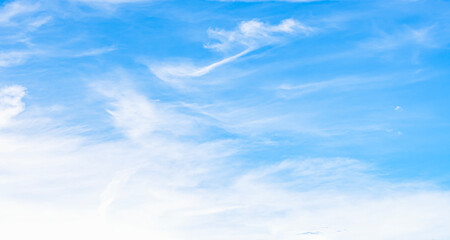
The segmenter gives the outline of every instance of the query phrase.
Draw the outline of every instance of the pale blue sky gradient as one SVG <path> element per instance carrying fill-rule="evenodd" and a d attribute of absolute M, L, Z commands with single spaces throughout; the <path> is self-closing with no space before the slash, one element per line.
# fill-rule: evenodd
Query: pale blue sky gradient
<path fill-rule="evenodd" d="M 98 226 L 85 231 L 93 235 L 133 239 L 286 239 L 404 239 L 449 239 L 450 231 L 442 223 L 448 220 L 450 179 L 450 2 L 442 0 L 342 1 L 182 1 L 75 0 L 37 1 L 0 1 L 0 197 L 1 211 L 6 214 L 42 218 L 41 204 L 55 206 L 34 231 L 45 235 L 50 223 L 78 211 L 77 216 L 61 228 L 71 232 L 76 225 L 83 230 L 87 225 Z M 0 217 L 0 223 L 9 223 L 10 229 L 29 227 L 26 222 Z M 120 219 L 125 216 L 132 219 L 133 231 Z M 61 235 L 53 232 L 44 239 L 58 239 Z M 117 235 L 107 230 L 118 225 Z M 19 235 L 8 239 L 27 239 L 26 235 Z"/>

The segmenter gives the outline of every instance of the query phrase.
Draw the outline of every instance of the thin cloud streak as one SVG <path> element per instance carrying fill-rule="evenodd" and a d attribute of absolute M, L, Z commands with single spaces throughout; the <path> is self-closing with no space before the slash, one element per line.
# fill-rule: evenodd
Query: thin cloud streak
<path fill-rule="evenodd" d="M 183 86 L 183 83 L 178 80 L 181 78 L 185 78 L 200 77 L 207 74 L 216 68 L 222 65 L 229 63 L 250 52 L 251 52 L 251 49 L 247 49 L 237 54 L 223 59 L 217 62 L 211 64 L 204 67 L 198 67 L 178 65 L 169 65 L 153 66 L 149 66 L 150 70 L 160 79 L 168 83 L 173 84 L 180 86 Z"/>
<path fill-rule="evenodd" d="M 116 50 L 118 49 L 114 46 L 108 46 L 110 47 L 106 47 L 93 49 L 88 50 L 75 55 L 75 57 L 82 57 L 95 56 L 105 54 Z"/>
<path fill-rule="evenodd" d="M 5 4 L 0 10 L 0 25 L 9 25 L 14 24 L 13 19 L 22 15 L 35 12 L 39 10 L 39 5 L 37 4 L 25 4 L 21 2 L 17 1 L 12 1 L 10 2 Z"/>
<path fill-rule="evenodd" d="M 3 68 L 10 67 L 20 65 L 26 62 L 31 56 L 36 54 L 35 52 L 29 51 L 9 51 L 5 52 L 0 52 L 0 67 L 5 67 Z"/>
<path fill-rule="evenodd" d="M 186 64 L 149 64 L 148 66 L 155 76 L 177 88 L 186 88 L 188 78 L 194 78 L 203 76 L 209 73 L 213 70 L 225 64 L 230 63 L 247 54 L 262 47 L 282 42 L 288 35 L 292 35 L 300 33 L 306 35 L 310 34 L 314 29 L 306 26 L 293 19 L 286 19 L 277 25 L 271 25 L 255 20 L 241 22 L 236 30 L 229 31 L 213 29 L 209 29 L 208 33 L 211 39 L 217 39 L 217 43 L 206 44 L 205 48 L 227 53 L 239 51 L 238 53 L 214 63 L 203 67 L 196 67 Z"/>

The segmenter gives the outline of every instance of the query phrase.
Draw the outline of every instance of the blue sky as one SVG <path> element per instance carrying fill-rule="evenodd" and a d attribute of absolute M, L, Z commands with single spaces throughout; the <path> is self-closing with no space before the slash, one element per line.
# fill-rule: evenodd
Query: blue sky
<path fill-rule="evenodd" d="M 99 239 L 413 239 L 450 239 L 450 232 L 444 223 L 450 221 L 450 122 L 449 71 L 450 57 L 450 2 L 426 0 L 360 1 L 249 1 L 80 0 L 26 1 L 0 1 L 0 224 L 10 229 L 0 234 L 6 239 Z"/>

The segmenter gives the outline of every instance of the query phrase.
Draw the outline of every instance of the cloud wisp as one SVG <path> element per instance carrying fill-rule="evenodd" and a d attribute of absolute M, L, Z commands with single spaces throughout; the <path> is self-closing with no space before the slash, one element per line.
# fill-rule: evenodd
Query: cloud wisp
<path fill-rule="evenodd" d="M 267 24 L 258 20 L 253 20 L 241 22 L 236 30 L 229 31 L 218 29 L 209 29 L 208 32 L 210 38 L 215 39 L 219 42 L 205 45 L 205 47 L 224 52 L 232 50 L 236 48 L 242 47 L 246 49 L 255 49 L 282 41 L 288 35 L 300 34 L 307 35 L 313 32 L 313 28 L 304 25 L 298 21 L 293 19 L 285 19 L 277 25 L 273 25 Z"/>
<path fill-rule="evenodd" d="M 39 5 L 37 4 L 29 5 L 31 4 L 25 4 L 21 2 L 17 1 L 13 1 L 8 3 L 7 3 L 0 8 L 0 25 L 9 25 L 14 24 L 14 19 L 30 13 L 33 13 L 39 10 Z"/>
<path fill-rule="evenodd" d="M 28 60 L 31 56 L 35 54 L 34 52 L 28 51 L 7 51 L 5 52 L 0 52 L 0 67 L 11 67 L 16 66 L 22 64 Z"/>
<path fill-rule="evenodd" d="M 111 52 L 115 51 L 118 49 L 114 46 L 107 46 L 109 47 L 104 47 L 92 49 L 85 51 L 75 55 L 74 57 L 85 57 L 101 55 Z"/>
<path fill-rule="evenodd" d="M 209 38 L 217 40 L 215 43 L 206 44 L 205 48 L 221 52 L 226 54 L 235 53 L 230 56 L 218 61 L 203 67 L 193 66 L 189 64 L 157 64 L 149 65 L 149 69 L 160 79 L 170 84 L 175 87 L 184 88 L 186 84 L 186 80 L 190 78 L 194 78 L 203 76 L 220 66 L 232 62 L 249 53 L 262 47 L 279 43 L 283 41 L 289 36 L 298 35 L 307 35 L 313 32 L 313 28 L 306 26 L 299 22 L 293 19 L 286 19 L 277 25 L 271 25 L 257 20 L 253 20 L 241 22 L 237 28 L 231 31 L 216 29 L 208 29 Z"/>

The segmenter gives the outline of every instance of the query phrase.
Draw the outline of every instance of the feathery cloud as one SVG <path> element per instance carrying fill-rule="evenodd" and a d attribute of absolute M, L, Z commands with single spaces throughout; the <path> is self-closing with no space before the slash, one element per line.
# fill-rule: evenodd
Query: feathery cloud
<path fill-rule="evenodd" d="M 149 135 L 160 134 L 170 136 L 191 135 L 195 133 L 194 129 L 196 122 L 195 118 L 185 114 L 178 113 L 175 106 L 161 103 L 157 100 L 150 100 L 132 89 L 128 88 L 122 88 L 112 87 L 107 84 L 103 87 L 102 84 L 94 86 L 96 90 L 108 98 L 111 108 L 106 111 L 112 116 L 112 118 L 115 126 L 123 131 L 125 135 L 136 140 L 142 137 L 148 137 Z"/>
<path fill-rule="evenodd" d="M 34 54 L 36 54 L 30 51 L 8 51 L 6 52 L 0 52 L 0 67 L 11 67 L 19 65 L 25 63 L 28 59 L 28 58 Z"/>
<path fill-rule="evenodd" d="M 304 25 L 298 21 L 293 19 L 286 19 L 277 25 L 272 25 L 256 20 L 245 21 L 240 23 L 237 29 L 230 31 L 215 29 L 209 29 L 208 31 L 209 37 L 218 41 L 219 42 L 205 45 L 206 48 L 210 48 L 219 51 L 227 51 L 242 47 L 253 50 L 264 46 L 273 44 L 281 41 L 290 35 L 298 34 L 307 35 L 313 32 L 313 28 Z"/>
<path fill-rule="evenodd" d="M 298 34 L 307 35 L 313 32 L 313 28 L 304 25 L 298 21 L 293 19 L 286 19 L 277 25 L 272 25 L 256 20 L 245 21 L 240 23 L 237 29 L 230 31 L 215 29 L 209 29 L 208 34 L 211 39 L 217 39 L 216 43 L 205 44 L 205 48 L 212 49 L 217 51 L 229 53 L 233 52 L 234 54 L 209 65 L 203 67 L 193 66 L 189 64 L 157 64 L 149 65 L 149 69 L 159 78 L 175 87 L 182 88 L 186 87 L 186 78 L 191 78 L 200 77 L 209 73 L 218 67 L 236 60 L 241 57 L 253 51 L 262 47 L 282 42 L 289 36 L 293 36 Z"/>
<path fill-rule="evenodd" d="M 8 25 L 13 23 L 12 20 L 17 17 L 19 17 L 22 15 L 35 12 L 39 10 L 39 5 L 37 4 L 26 4 L 22 2 L 18 1 L 11 1 L 0 8 L 0 25 Z"/>

